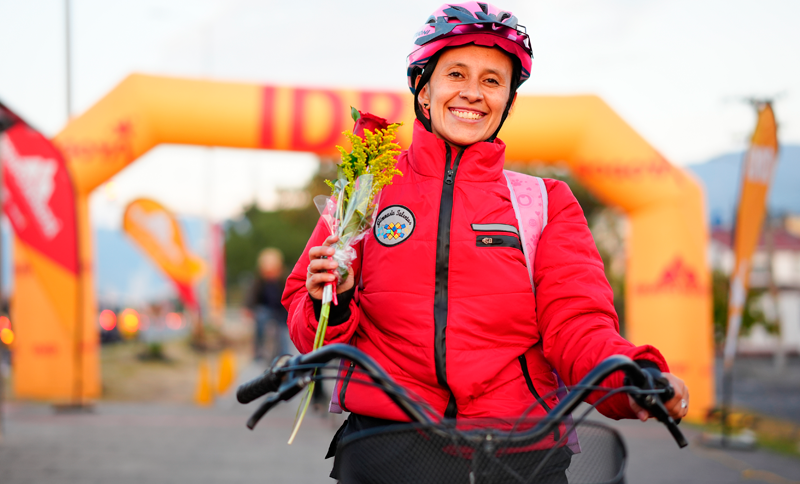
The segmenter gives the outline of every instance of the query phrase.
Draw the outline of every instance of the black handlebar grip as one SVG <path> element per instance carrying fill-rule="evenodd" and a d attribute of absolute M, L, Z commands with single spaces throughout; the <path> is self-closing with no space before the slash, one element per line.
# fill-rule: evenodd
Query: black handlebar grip
<path fill-rule="evenodd" d="M 251 402 L 269 393 L 277 391 L 284 375 L 275 371 L 284 366 L 291 357 L 288 355 L 283 355 L 275 358 L 271 367 L 258 377 L 238 387 L 237 392 L 237 399 L 239 403 L 246 404 Z"/>
<path fill-rule="evenodd" d="M 280 376 L 272 372 L 269 368 L 260 376 L 238 387 L 236 395 L 239 403 L 246 404 L 268 393 L 276 391 L 280 384 Z"/>

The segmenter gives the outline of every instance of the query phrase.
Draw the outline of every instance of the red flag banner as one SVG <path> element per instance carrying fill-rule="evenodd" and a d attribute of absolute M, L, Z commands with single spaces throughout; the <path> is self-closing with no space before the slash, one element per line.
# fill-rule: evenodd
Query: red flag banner
<path fill-rule="evenodd" d="M 0 115 L 13 122 L 10 128 L 0 134 L 0 160 L 2 164 L 5 193 L 3 208 L 17 235 L 22 241 L 73 274 L 78 272 L 76 216 L 72 183 L 63 158 L 58 150 L 41 134 L 27 125 L 0 104 Z"/>

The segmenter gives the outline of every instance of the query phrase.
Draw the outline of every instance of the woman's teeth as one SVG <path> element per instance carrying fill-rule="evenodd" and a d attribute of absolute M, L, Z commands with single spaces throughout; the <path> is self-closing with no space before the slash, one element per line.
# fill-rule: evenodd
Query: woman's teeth
<path fill-rule="evenodd" d="M 481 119 L 485 114 L 476 112 L 468 111 L 462 111 L 454 109 L 450 111 L 455 115 L 460 118 L 467 119 Z"/>

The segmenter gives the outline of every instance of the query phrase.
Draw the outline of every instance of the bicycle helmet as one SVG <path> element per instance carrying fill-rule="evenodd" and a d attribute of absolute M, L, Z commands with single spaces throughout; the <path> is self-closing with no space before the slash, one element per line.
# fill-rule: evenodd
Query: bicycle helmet
<path fill-rule="evenodd" d="M 486 141 L 493 141 L 506 119 L 518 87 L 529 78 L 532 64 L 532 53 L 529 39 L 524 26 L 518 24 L 517 18 L 510 11 L 504 11 L 488 3 L 471 1 L 458 4 L 445 4 L 431 14 L 423 26 L 416 32 L 412 51 L 408 58 L 407 77 L 409 88 L 414 96 L 416 116 L 430 132 L 430 121 L 422 112 L 419 106 L 418 97 L 419 90 L 427 83 L 444 49 L 470 44 L 488 47 L 498 47 L 512 59 L 514 66 L 509 100 L 496 132 Z M 419 83 L 415 88 L 416 78 L 421 75 Z"/>

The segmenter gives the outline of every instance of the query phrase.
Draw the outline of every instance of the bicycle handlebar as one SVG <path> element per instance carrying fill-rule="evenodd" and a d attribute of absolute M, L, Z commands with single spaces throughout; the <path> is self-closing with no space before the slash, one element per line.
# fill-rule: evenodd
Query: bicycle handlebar
<path fill-rule="evenodd" d="M 290 399 L 312 381 L 312 373 L 316 370 L 307 366 L 326 363 L 336 358 L 350 360 L 360 367 L 413 422 L 435 425 L 443 419 L 429 410 L 413 399 L 406 390 L 391 379 L 374 359 L 352 346 L 344 344 L 331 344 L 311 353 L 292 357 L 285 355 L 276 359 L 271 368 L 255 379 L 240 386 L 237 392 L 237 399 L 242 403 L 248 403 L 268 393 L 272 393 L 250 419 L 247 425 L 252 430 L 260 418 L 279 402 Z M 635 401 L 655 418 L 666 426 L 680 447 L 688 445 L 677 424 L 669 415 L 662 402 L 671 399 L 674 393 L 666 379 L 660 377 L 660 372 L 653 369 L 643 369 L 627 356 L 617 355 L 605 359 L 584 377 L 581 381 L 544 419 L 529 430 L 502 436 L 512 441 L 520 441 L 546 435 L 595 390 L 596 386 L 617 370 L 626 374 L 626 383 L 643 390 L 665 389 L 670 398 L 658 398 L 653 394 L 632 394 Z"/>
<path fill-rule="evenodd" d="M 236 395 L 239 403 L 246 404 L 261 397 L 262 396 L 276 391 L 280 386 L 282 375 L 273 371 L 284 366 L 291 359 L 291 355 L 283 355 L 275 358 L 272 363 L 269 369 L 265 370 L 263 374 L 256 378 L 238 387 Z"/>

